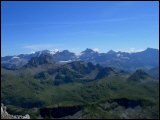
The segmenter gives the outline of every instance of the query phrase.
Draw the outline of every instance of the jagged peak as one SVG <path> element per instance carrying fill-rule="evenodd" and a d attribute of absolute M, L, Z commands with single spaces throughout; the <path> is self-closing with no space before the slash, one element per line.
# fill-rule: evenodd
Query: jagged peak
<path fill-rule="evenodd" d="M 49 63 L 54 63 L 54 62 L 51 55 L 48 53 L 42 53 L 42 55 L 41 53 L 39 57 L 33 57 L 28 61 L 27 65 L 30 65 L 36 67 L 39 65 Z"/>
<path fill-rule="evenodd" d="M 93 51 L 95 51 L 89 48 L 85 48 L 87 49 L 81 52 L 84 52 Z"/>
<path fill-rule="evenodd" d="M 98 52 L 93 50 L 89 48 L 85 48 L 87 49 L 83 51 L 79 54 L 81 55 L 85 53 L 98 53 Z"/>
<path fill-rule="evenodd" d="M 107 54 L 111 54 L 116 53 L 115 51 L 111 50 L 107 52 Z"/>

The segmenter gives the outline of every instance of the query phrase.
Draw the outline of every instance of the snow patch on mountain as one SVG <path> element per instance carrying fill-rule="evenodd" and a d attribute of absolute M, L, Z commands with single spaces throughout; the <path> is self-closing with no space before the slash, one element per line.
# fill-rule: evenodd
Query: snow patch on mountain
<path fill-rule="evenodd" d="M 53 54 L 51 55 L 58 53 L 56 52 L 61 52 L 57 49 L 54 50 L 49 52 L 51 54 Z"/>
<path fill-rule="evenodd" d="M 122 57 L 120 58 L 127 59 L 131 59 L 127 57 Z"/>
<path fill-rule="evenodd" d="M 40 51 L 38 57 L 41 55 L 42 51 Z"/>
<path fill-rule="evenodd" d="M 72 60 L 62 61 L 62 60 L 58 62 L 60 63 L 65 63 L 72 62 Z"/>
<path fill-rule="evenodd" d="M 120 54 L 115 55 L 118 57 L 119 57 L 122 55 Z"/>
<path fill-rule="evenodd" d="M 19 57 L 15 56 L 13 57 L 11 58 L 13 59 L 21 59 Z"/>

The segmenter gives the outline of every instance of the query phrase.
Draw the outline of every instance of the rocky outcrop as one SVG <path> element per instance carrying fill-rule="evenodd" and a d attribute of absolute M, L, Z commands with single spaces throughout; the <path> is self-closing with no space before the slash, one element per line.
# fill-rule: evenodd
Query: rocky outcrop
<path fill-rule="evenodd" d="M 26 116 L 18 115 L 12 115 L 8 114 L 7 110 L 6 112 L 7 109 L 8 108 L 1 103 L 1 119 L 30 119 L 30 115 L 28 114 L 24 115 Z"/>

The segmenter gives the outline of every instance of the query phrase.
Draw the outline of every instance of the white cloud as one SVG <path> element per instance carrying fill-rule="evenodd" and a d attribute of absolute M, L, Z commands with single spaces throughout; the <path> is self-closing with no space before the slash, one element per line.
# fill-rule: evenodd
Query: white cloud
<path fill-rule="evenodd" d="M 23 47 L 25 48 L 32 49 L 36 49 L 34 50 L 39 49 L 45 48 L 43 49 L 53 46 L 49 44 L 37 44 L 35 45 L 29 45 Z"/>
<path fill-rule="evenodd" d="M 140 49 L 130 48 L 128 49 L 117 49 L 113 51 L 118 52 L 120 51 L 123 52 L 131 53 L 135 52 L 139 52 L 144 51 L 144 49 Z"/>
<path fill-rule="evenodd" d="M 61 50 L 58 49 L 55 49 L 51 51 L 56 51 L 56 52 Z"/>
<path fill-rule="evenodd" d="M 91 23 L 89 24 L 96 23 L 100 23 L 111 22 L 115 22 L 126 21 L 135 20 L 138 18 L 129 17 L 125 17 L 127 18 L 119 18 L 107 19 L 95 20 L 89 21 L 85 21 L 79 22 L 81 21 L 77 22 L 68 22 L 63 24 L 86 24 Z"/>
<path fill-rule="evenodd" d="M 145 50 L 143 49 L 140 49 L 136 50 L 136 52 L 141 52 Z"/>
<path fill-rule="evenodd" d="M 93 51 L 98 52 L 100 50 L 98 48 L 94 48 Z"/>
<path fill-rule="evenodd" d="M 78 24 L 89 24 L 100 23 L 115 22 L 126 21 L 135 20 L 138 18 L 129 17 L 125 17 L 123 18 L 119 18 L 105 19 L 96 20 L 86 21 L 76 21 L 72 22 L 74 21 L 68 22 L 60 22 L 54 23 L 56 22 L 49 22 L 51 23 L 47 22 L 35 22 L 21 23 L 7 24 L 3 24 L 3 26 L 19 26 L 24 25 L 22 26 L 26 25 L 28 26 L 29 25 L 53 25 L 51 26 L 59 25 L 55 27 L 63 27 L 63 25 L 67 25 Z M 59 26 L 60 25 L 62 26 Z"/>
<path fill-rule="evenodd" d="M 34 51 L 31 52 L 27 54 L 34 54 L 36 52 Z"/>
<path fill-rule="evenodd" d="M 122 53 L 123 49 L 115 49 L 117 50 L 112 50 L 116 52 L 117 52 L 121 51 Z"/>
<path fill-rule="evenodd" d="M 28 48 L 26 49 L 35 50 L 33 51 L 38 50 L 50 49 L 54 49 L 56 45 L 57 46 L 61 45 L 63 44 L 34 44 L 32 45 L 27 45 L 22 47 L 24 48 Z"/>
<path fill-rule="evenodd" d="M 130 48 L 129 50 L 130 52 L 134 52 L 135 48 Z"/>
<path fill-rule="evenodd" d="M 79 48 L 67 48 L 69 49 L 65 48 L 71 52 L 75 53 L 75 55 L 79 56 L 80 54 L 83 50 Z"/>
<path fill-rule="evenodd" d="M 76 49 L 74 48 L 70 49 L 74 51 Z"/>
<path fill-rule="evenodd" d="M 131 52 L 140 52 L 144 51 L 144 49 L 140 49 L 130 48 L 131 49 L 127 52 L 133 53 Z"/>

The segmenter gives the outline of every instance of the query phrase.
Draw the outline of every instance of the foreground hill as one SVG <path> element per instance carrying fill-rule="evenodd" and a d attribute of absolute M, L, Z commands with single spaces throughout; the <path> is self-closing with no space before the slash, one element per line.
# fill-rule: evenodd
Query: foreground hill
<path fill-rule="evenodd" d="M 27 113 L 33 118 L 38 118 L 39 114 L 42 117 L 51 117 L 58 118 L 54 114 L 52 115 L 47 113 L 53 108 L 57 113 L 59 118 L 63 117 L 76 118 L 136 118 L 159 118 L 159 91 L 158 93 L 159 87 L 159 83 L 155 81 L 156 82 L 149 82 L 138 84 L 134 84 L 128 83 L 124 81 L 124 77 L 118 76 L 114 76 L 90 82 L 84 84 L 75 82 L 73 83 L 62 84 L 57 86 L 53 84 L 53 81 L 38 81 L 32 77 L 23 76 L 23 78 L 13 75 L 8 76 L 4 75 L 1 82 L 2 84 L 2 91 L 1 100 L 4 104 L 9 105 L 14 105 L 8 107 L 10 114 L 21 114 L 23 115 Z M 70 110 L 69 107 L 73 108 L 73 113 L 71 114 L 68 110 Z M 76 110 L 76 106 L 81 106 L 81 109 Z M 63 115 L 66 109 L 69 113 Z M 38 113 L 38 108 L 42 112 Z M 17 113 L 16 112 L 17 110 L 21 110 Z M 117 110 L 119 111 L 117 114 Z M 133 112 L 135 113 L 133 116 Z"/>
<path fill-rule="evenodd" d="M 134 72 L 136 73 L 134 73 L 126 80 L 130 82 L 135 82 L 139 83 L 140 82 L 144 82 L 151 81 L 153 78 L 141 69 L 138 70 Z"/>

